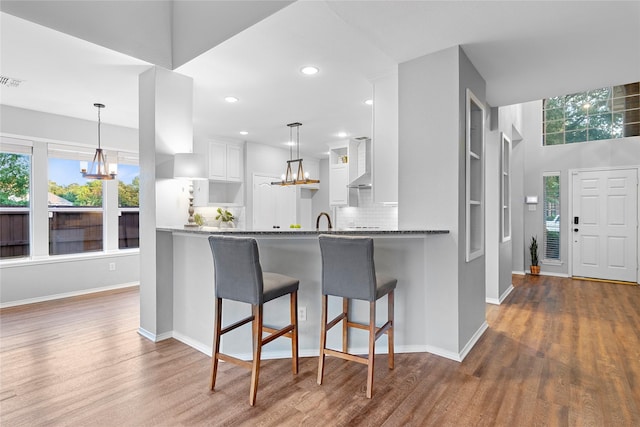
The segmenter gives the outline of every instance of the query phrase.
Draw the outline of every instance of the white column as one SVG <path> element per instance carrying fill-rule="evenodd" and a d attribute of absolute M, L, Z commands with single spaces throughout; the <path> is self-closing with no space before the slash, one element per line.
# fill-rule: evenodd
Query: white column
<path fill-rule="evenodd" d="M 140 333 L 150 339 L 157 340 L 169 337 L 173 327 L 172 307 L 173 303 L 173 267 L 172 242 L 157 241 L 156 226 L 180 224 L 184 222 L 185 204 L 177 182 L 173 178 L 173 154 L 180 152 L 191 152 L 193 145 L 193 79 L 158 67 L 154 67 L 139 76 L 139 135 L 140 171 Z"/>

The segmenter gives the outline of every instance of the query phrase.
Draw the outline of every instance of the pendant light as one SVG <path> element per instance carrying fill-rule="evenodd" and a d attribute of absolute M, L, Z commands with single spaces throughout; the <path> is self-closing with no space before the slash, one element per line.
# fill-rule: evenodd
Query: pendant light
<path fill-rule="evenodd" d="M 98 108 L 98 147 L 88 170 L 84 169 L 81 170 L 82 176 L 87 179 L 112 180 L 116 177 L 116 173 L 112 171 L 109 171 L 109 166 L 105 155 L 101 147 L 101 136 L 100 125 L 101 127 L 100 110 L 106 105 L 98 103 L 94 103 L 94 107 Z"/>
<path fill-rule="evenodd" d="M 271 182 L 271 185 L 279 185 L 283 186 L 292 185 L 297 185 L 319 183 L 319 180 L 309 179 L 309 174 L 304 172 L 303 164 L 303 160 L 300 156 L 299 143 L 299 129 L 302 124 L 303 123 L 295 122 L 286 125 L 289 127 L 290 139 L 290 158 L 287 162 L 287 166 L 285 174 L 283 174 L 280 181 Z M 293 159 L 293 129 L 296 128 L 296 139 L 295 143 L 296 149 L 296 159 Z M 295 176 L 292 171 L 292 164 L 297 164 L 297 171 Z"/>

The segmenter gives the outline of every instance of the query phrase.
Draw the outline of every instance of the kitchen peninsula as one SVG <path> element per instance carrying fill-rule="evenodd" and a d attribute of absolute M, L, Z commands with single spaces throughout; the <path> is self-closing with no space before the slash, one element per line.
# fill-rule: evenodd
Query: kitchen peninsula
<path fill-rule="evenodd" d="M 396 322 L 395 344 L 397 352 L 433 352 L 456 360 L 457 355 L 444 352 L 430 344 L 432 337 L 438 334 L 439 325 L 426 308 L 428 299 L 441 294 L 437 288 L 447 285 L 431 275 L 430 260 L 449 230 L 390 230 L 368 229 L 328 231 L 282 229 L 278 230 L 254 231 L 205 227 L 198 229 L 187 229 L 180 227 L 159 227 L 157 231 L 159 258 L 167 261 L 158 280 L 171 288 L 171 304 L 158 304 L 158 310 L 163 306 L 171 320 L 170 335 L 210 356 L 214 317 L 214 273 L 212 257 L 207 238 L 213 234 L 223 234 L 256 237 L 263 270 L 285 274 L 299 279 L 298 307 L 306 310 L 306 319 L 299 322 L 299 344 L 301 356 L 317 356 L 319 345 L 321 293 L 321 258 L 317 235 L 325 233 L 347 235 L 367 235 L 374 238 L 376 269 L 398 279 L 395 304 Z M 224 338 L 222 344 L 224 351 L 243 358 L 251 358 L 250 328 L 243 328 Z M 270 301 L 265 307 L 265 324 L 277 326 L 288 322 L 288 301 Z M 248 305 L 226 300 L 223 324 L 229 324 L 246 316 L 250 309 Z M 263 358 L 290 357 L 290 350 L 285 343 L 275 341 L 263 350 Z M 368 335 L 354 331 L 349 339 L 352 351 L 366 353 Z M 368 314 L 367 302 L 355 301 L 352 307 L 353 319 L 366 322 Z M 341 302 L 330 298 L 330 316 L 341 307 Z M 386 310 L 386 300 L 380 300 L 377 309 L 381 320 Z M 329 345 L 340 346 L 340 336 L 328 335 Z M 377 347 L 379 352 L 387 351 L 384 337 Z"/>

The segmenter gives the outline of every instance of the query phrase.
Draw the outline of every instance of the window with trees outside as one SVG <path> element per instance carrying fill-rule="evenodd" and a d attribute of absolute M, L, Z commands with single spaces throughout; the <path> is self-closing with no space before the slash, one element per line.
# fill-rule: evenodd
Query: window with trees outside
<path fill-rule="evenodd" d="M 118 205 L 119 209 L 118 213 L 119 217 L 118 222 L 118 249 L 139 248 L 139 167 L 137 158 L 125 157 L 120 157 L 118 167 Z"/>
<path fill-rule="evenodd" d="M 86 180 L 80 173 L 83 153 L 79 152 L 69 158 L 60 157 L 60 151 L 50 149 L 48 164 L 49 182 L 48 196 L 49 218 L 49 255 L 57 255 L 99 251 L 103 251 L 103 180 Z"/>
<path fill-rule="evenodd" d="M 584 92 L 550 98 L 543 100 L 543 145 L 556 145 L 636 136 L 640 135 L 640 82 L 601 88 Z"/>
<path fill-rule="evenodd" d="M 560 261 L 560 235 L 561 231 L 560 222 L 560 175 L 557 173 L 551 173 L 543 175 L 544 195 L 543 205 L 544 225 L 544 260 Z"/>
<path fill-rule="evenodd" d="M 30 253 L 30 192 L 31 170 L 31 147 L 3 143 L 0 147 L 0 258 L 28 257 Z"/>

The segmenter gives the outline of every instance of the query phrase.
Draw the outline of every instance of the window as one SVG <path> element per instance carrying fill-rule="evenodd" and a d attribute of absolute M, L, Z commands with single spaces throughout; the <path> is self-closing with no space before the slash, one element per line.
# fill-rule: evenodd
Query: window
<path fill-rule="evenodd" d="M 511 140 L 503 133 L 501 133 L 501 231 L 502 243 L 511 239 L 511 199 L 510 192 L 511 174 L 510 170 L 511 150 Z"/>
<path fill-rule="evenodd" d="M 0 258 L 25 257 L 30 256 L 30 215 L 31 146 L 8 144 L 3 142 L 0 146 Z"/>
<path fill-rule="evenodd" d="M 560 261 L 560 236 L 561 230 L 560 223 L 560 177 L 558 173 L 551 173 L 543 175 L 544 195 L 543 207 L 544 223 L 544 259 Z"/>
<path fill-rule="evenodd" d="M 640 135 L 640 82 L 617 86 L 607 87 L 569 95 L 550 98 L 543 100 L 543 145 L 553 145 L 636 136 Z"/>
<path fill-rule="evenodd" d="M 49 255 L 55 255 L 103 251 L 103 181 L 97 180 L 86 180 L 80 173 L 82 161 L 91 161 L 93 153 L 80 151 L 75 147 L 67 149 L 50 145 L 49 150 L 48 170 L 49 178 L 48 200 L 49 212 Z"/>
<path fill-rule="evenodd" d="M 482 104 L 469 89 L 467 89 L 466 104 L 466 261 L 468 262 L 484 254 L 484 113 L 484 108 Z"/>
<path fill-rule="evenodd" d="M 119 208 L 118 231 L 118 249 L 139 248 L 139 168 L 137 158 L 120 156 L 118 166 L 118 204 Z"/>

